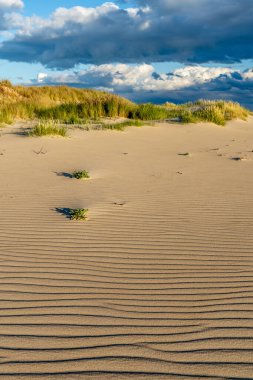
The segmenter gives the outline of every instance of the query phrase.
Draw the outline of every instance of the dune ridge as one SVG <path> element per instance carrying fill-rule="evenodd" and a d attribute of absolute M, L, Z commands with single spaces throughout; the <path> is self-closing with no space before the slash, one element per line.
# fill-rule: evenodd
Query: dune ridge
<path fill-rule="evenodd" d="M 133 128 L 121 132 L 109 131 L 72 131 L 68 139 L 24 137 L 14 126 L 4 129 L 0 138 L 0 179 L 1 183 L 0 204 L 0 334 L 1 338 L 0 379 L 139 379 L 249 379 L 253 378 L 253 259 L 253 202 L 252 188 L 253 142 L 252 117 L 247 122 L 239 121 L 231 122 L 224 128 L 205 125 L 178 126 L 161 123 L 153 127 Z M 58 207 L 89 208 L 89 222 L 72 222 L 56 211 Z M 89 171 L 91 179 L 85 182 L 57 175 L 62 172 L 70 173 L 83 167 Z M 246 161 L 234 162 L 230 157 L 243 156 Z M 190 156 L 179 156 L 180 152 L 189 152 Z M 36 154 L 43 147 L 46 154 Z"/>

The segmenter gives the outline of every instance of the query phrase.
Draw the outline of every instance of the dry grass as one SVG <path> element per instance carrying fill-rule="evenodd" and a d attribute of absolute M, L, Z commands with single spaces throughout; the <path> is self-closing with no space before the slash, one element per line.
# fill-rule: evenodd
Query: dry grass
<path fill-rule="evenodd" d="M 26 87 L 22 86 L 13 86 L 9 81 L 2 81 L 0 84 L 0 123 L 4 123 L 9 124 L 19 119 L 50 119 L 59 120 L 64 123 L 77 124 L 85 122 L 88 119 L 96 119 L 102 117 L 127 117 L 130 109 L 135 105 L 129 101 L 119 96 L 104 92 L 86 89 L 78 89 L 65 86 Z"/>
<path fill-rule="evenodd" d="M 172 117 L 179 118 L 180 121 L 187 123 L 191 122 L 194 123 L 202 121 L 207 122 L 211 122 L 218 125 L 225 125 L 227 121 L 235 119 L 239 119 L 246 120 L 250 113 L 247 109 L 243 107 L 238 103 L 229 101 L 217 100 L 200 100 L 193 103 L 188 103 L 181 105 L 174 105 L 170 103 L 165 104 L 166 107 L 171 116 Z"/>
<path fill-rule="evenodd" d="M 124 127 L 134 125 L 141 125 L 140 120 L 169 120 L 174 119 L 186 123 L 203 121 L 206 122 L 212 122 L 219 125 L 225 125 L 226 121 L 234 119 L 241 119 L 245 120 L 249 114 L 249 111 L 237 103 L 228 101 L 218 100 L 200 100 L 196 102 L 177 105 L 170 103 L 163 105 L 155 105 L 150 103 L 137 105 L 119 96 L 104 92 L 87 89 L 80 89 L 63 86 L 53 86 L 35 87 L 13 86 L 9 81 L 2 81 L 0 84 L 0 125 L 5 124 L 10 124 L 19 119 L 25 120 L 29 119 L 58 120 L 62 123 L 67 124 L 86 124 L 88 120 L 97 120 L 104 117 L 125 117 L 133 120 L 122 123 L 104 125 L 104 128 L 124 130 Z"/>
<path fill-rule="evenodd" d="M 43 121 L 45 122 L 41 122 L 37 125 L 30 131 L 28 133 L 29 136 L 35 136 L 39 137 L 44 136 L 57 136 L 66 137 L 67 133 L 67 128 L 59 125 L 57 122 L 53 121 Z"/>

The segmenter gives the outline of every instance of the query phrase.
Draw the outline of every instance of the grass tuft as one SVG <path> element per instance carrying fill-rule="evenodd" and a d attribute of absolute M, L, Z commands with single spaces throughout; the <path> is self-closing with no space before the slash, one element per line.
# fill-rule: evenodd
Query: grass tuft
<path fill-rule="evenodd" d="M 29 136 L 53 136 L 58 135 L 56 136 L 66 137 L 67 133 L 67 128 L 62 126 L 59 126 L 59 124 L 53 121 L 43 121 L 45 122 L 41 122 L 37 125 L 30 131 L 28 132 Z"/>
<path fill-rule="evenodd" d="M 117 123 L 104 123 L 103 125 L 103 129 L 117 130 L 121 131 L 125 129 L 127 127 L 131 126 L 140 127 L 146 124 L 143 121 L 139 120 L 128 120 L 126 121 L 125 121 Z"/>
<path fill-rule="evenodd" d="M 137 119 L 144 120 L 158 120 L 167 119 L 168 117 L 168 111 L 166 107 L 153 104 L 149 103 L 145 104 L 140 105 L 135 109 L 133 111 L 131 115 L 130 113 L 130 117 Z"/>
<path fill-rule="evenodd" d="M 70 209 L 69 211 L 70 219 L 73 220 L 87 220 L 87 215 L 86 215 L 88 211 L 88 209 Z"/>
<path fill-rule="evenodd" d="M 90 177 L 89 173 L 85 170 L 81 170 L 83 171 L 75 171 L 72 176 L 73 178 L 80 179 L 89 179 Z"/>
<path fill-rule="evenodd" d="M 173 117 L 184 123 L 209 122 L 219 125 L 224 126 L 226 122 L 230 120 L 237 119 L 246 120 L 250 113 L 247 109 L 243 107 L 238 103 L 229 101 L 217 100 L 200 100 L 192 103 L 188 103 L 180 105 L 174 105 L 170 103 L 166 103 L 165 106 L 168 110 L 168 113 Z"/>

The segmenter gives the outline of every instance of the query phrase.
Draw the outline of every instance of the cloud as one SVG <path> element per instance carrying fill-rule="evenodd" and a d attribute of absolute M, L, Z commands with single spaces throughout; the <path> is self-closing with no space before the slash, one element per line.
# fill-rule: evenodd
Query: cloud
<path fill-rule="evenodd" d="M 188 66 L 175 70 L 170 73 L 157 73 L 152 65 L 144 64 L 133 66 L 122 64 L 113 65 L 111 64 L 104 64 L 106 65 L 92 66 L 84 70 L 69 73 L 53 74 L 39 73 L 38 80 L 38 84 L 67 84 L 82 87 L 104 89 L 109 91 L 113 91 L 136 101 L 152 101 L 163 102 L 167 101 L 182 102 L 202 98 L 208 98 L 212 99 L 223 98 L 238 101 L 252 108 L 253 108 L 253 69 L 241 71 L 230 68 L 218 67 Z"/>
<path fill-rule="evenodd" d="M 22 8 L 24 5 L 23 1 L 19 0 L 0 0 L 0 9 L 6 9 L 10 8 L 8 9 L 14 8 L 19 9 L 17 8 Z"/>
<path fill-rule="evenodd" d="M 12 22 L 16 14 L 15 15 L 14 11 L 21 9 L 24 5 L 23 1 L 19 0 L 0 0 L 0 31 L 2 36 L 5 36 L 4 31 L 6 31 L 15 27 L 13 22 Z"/>
<path fill-rule="evenodd" d="M 88 8 L 77 6 L 69 9 L 65 8 L 59 8 L 47 19 L 36 17 L 24 18 L 17 23 L 18 29 L 13 39 L 5 40 L 0 50 L 0 58 L 20 62 L 39 62 L 48 67 L 62 69 L 71 68 L 78 64 L 105 64 L 113 62 L 130 63 L 173 61 L 184 63 L 199 63 L 214 62 L 231 63 L 253 58 L 253 30 L 252 26 L 253 12 L 253 0 L 138 0 L 135 8 L 121 8 L 119 2 L 108 2 L 98 7 Z"/>

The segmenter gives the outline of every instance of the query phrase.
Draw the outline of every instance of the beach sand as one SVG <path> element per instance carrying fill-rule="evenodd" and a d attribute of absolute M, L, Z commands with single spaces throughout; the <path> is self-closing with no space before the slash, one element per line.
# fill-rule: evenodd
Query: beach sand
<path fill-rule="evenodd" d="M 208 124 L 190 125 L 158 124 L 154 126 L 127 129 L 123 132 L 71 130 L 69 138 L 34 138 L 23 135 L 19 127 L 8 127 L 0 131 L 0 340 L 0 379 L 28 379 L 142 380 L 151 379 L 253 379 L 253 141 L 253 117 L 248 122 L 238 121 L 228 123 L 225 128 Z M 88 222 L 71 221 L 56 210 L 58 208 L 88 208 Z M 83 169 L 89 170 L 92 179 L 84 181 L 69 178 L 70 172 Z"/>

